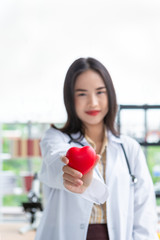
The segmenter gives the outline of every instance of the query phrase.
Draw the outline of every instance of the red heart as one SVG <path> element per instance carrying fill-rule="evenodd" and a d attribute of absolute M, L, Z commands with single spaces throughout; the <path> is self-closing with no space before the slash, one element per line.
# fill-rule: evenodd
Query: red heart
<path fill-rule="evenodd" d="M 68 165 L 73 168 L 79 171 L 83 174 L 85 174 L 94 166 L 96 159 L 96 153 L 94 149 L 92 147 L 88 146 L 85 146 L 81 148 L 75 147 L 71 147 L 67 152 L 66 156 L 69 160 L 69 164 Z"/>

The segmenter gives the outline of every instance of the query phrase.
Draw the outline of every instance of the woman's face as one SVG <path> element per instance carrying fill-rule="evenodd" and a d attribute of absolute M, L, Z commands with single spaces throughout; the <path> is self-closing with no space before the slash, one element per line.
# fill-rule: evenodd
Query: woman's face
<path fill-rule="evenodd" d="M 96 72 L 92 70 L 87 70 L 87 71 L 79 75 L 76 80 L 74 90 L 75 111 L 80 120 L 83 122 L 84 126 L 88 127 L 92 125 L 97 125 L 103 123 L 103 120 L 106 115 L 108 111 L 108 99 L 107 90 L 105 86 L 104 82 L 100 75 Z"/>

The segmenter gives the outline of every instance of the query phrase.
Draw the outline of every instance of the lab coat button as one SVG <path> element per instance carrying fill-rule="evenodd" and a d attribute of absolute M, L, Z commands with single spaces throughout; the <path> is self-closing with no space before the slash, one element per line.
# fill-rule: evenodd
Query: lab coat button
<path fill-rule="evenodd" d="M 80 224 L 80 229 L 84 229 L 85 228 L 85 224 Z"/>

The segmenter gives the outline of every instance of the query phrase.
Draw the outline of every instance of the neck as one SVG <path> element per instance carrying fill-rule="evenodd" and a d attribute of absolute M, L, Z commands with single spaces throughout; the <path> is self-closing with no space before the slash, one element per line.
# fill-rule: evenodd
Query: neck
<path fill-rule="evenodd" d="M 93 125 L 87 126 L 85 126 L 85 132 L 90 139 L 96 143 L 97 142 L 101 142 L 103 141 L 104 133 L 104 125 L 105 124 L 101 123 L 97 126 Z"/>

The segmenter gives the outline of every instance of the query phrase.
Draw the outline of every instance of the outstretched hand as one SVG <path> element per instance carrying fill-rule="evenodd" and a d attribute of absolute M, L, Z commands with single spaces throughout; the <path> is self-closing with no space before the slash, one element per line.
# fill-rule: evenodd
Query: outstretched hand
<path fill-rule="evenodd" d="M 99 161 L 100 159 L 100 155 L 97 154 L 96 162 L 95 163 L 91 170 L 86 174 L 84 175 L 82 175 L 82 173 L 72 168 L 67 165 L 69 162 L 69 160 L 66 156 L 62 157 L 62 162 L 66 164 L 65 165 L 62 170 L 63 170 L 63 183 L 66 189 L 67 189 L 72 192 L 77 193 L 82 193 L 88 188 L 91 183 L 93 176 L 93 170 L 96 165 Z"/>

